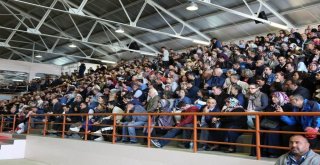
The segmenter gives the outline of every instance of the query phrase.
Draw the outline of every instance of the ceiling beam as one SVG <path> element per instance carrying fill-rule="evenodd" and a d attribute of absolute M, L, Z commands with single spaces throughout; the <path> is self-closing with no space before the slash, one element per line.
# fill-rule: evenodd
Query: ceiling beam
<path fill-rule="evenodd" d="M 288 20 L 284 17 L 277 11 L 266 2 L 263 0 L 256 0 L 258 1 L 273 14 L 279 19 L 283 22 L 290 28 L 296 28 L 295 25 L 294 25 Z"/>
<path fill-rule="evenodd" d="M 108 12 L 98 17 L 102 18 L 106 18 L 110 16 L 123 10 L 122 8 L 118 8 L 118 9 Z M 124 6 L 126 8 L 132 7 L 139 4 L 140 3 L 144 2 L 146 0 L 137 0 Z M 142 21 L 150 18 L 157 14 L 157 12 L 154 13 L 147 16 L 141 17 L 143 18 L 139 18 L 139 21 Z M 176 6 L 166 9 L 169 11 L 177 9 L 182 7 L 186 5 L 184 4 Z M 83 21 L 82 23 L 77 26 L 81 27 L 82 26 L 86 26 L 88 22 L 87 21 Z M 74 27 L 71 27 L 63 31 L 66 32 L 73 31 Z M 62 14 L 52 18 L 50 17 L 52 21 L 55 20 L 56 17 L 63 16 Z M 16 34 L 19 36 L 23 38 L 27 39 L 29 38 L 26 38 L 20 34 Z M 38 8 L 33 8 L 32 10 L 28 11 L 28 13 L 32 12 L 34 10 Z M 129 38 L 122 38 L 119 40 L 123 40 L 123 39 L 127 40 Z M 36 44 L 42 46 L 42 45 L 37 42 L 39 41 L 36 41 Z M 59 31 L 57 35 L 60 35 L 60 33 Z M 98 21 L 95 21 L 95 25 L 97 22 Z M 84 40 L 88 40 L 88 38 L 87 38 Z M 47 3 L 50 1 L 46 1 Z M 30 40 L 31 41 L 33 42 L 34 41 Z M 61 45 L 66 45 L 64 44 L 63 44 Z M 20 15 L 19 13 L 18 15 Z"/>
<path fill-rule="evenodd" d="M 292 24 L 292 27 L 287 25 L 284 25 L 267 20 L 260 18 L 256 15 L 251 15 L 235 10 L 219 5 L 212 3 L 210 1 L 198 0 L 194 1 L 196 2 L 205 5 L 220 9 L 221 10 L 234 14 L 240 16 L 254 20 L 259 21 L 263 23 L 265 23 L 271 26 L 273 26 L 281 29 L 288 30 L 295 27 Z"/>
<path fill-rule="evenodd" d="M 28 17 L 29 18 L 31 18 L 39 22 L 40 22 L 40 19 L 36 18 L 37 17 L 30 15 L 32 14 L 27 13 L 16 7 L 12 5 L 7 3 L 8 2 L 3 2 L 6 6 L 17 11 L 21 14 Z M 73 39 L 75 39 L 75 38 L 69 35 L 63 31 L 62 31 L 51 25 L 45 22 L 44 21 L 44 25 L 47 27 L 60 33 L 60 35 Z M 85 43 L 81 43 L 84 45 L 96 51 L 97 52 L 102 53 L 100 54 L 108 55 L 108 52 L 105 51 L 101 49 L 97 48 Z"/>
<path fill-rule="evenodd" d="M 252 20 L 250 19 L 246 19 L 236 22 L 220 26 L 207 29 L 203 30 L 199 30 L 203 33 L 211 33 L 216 31 L 234 26 L 234 24 L 241 25 L 252 22 Z M 303 8 L 298 7 L 296 8 L 289 9 L 284 11 L 280 11 L 279 14 L 281 15 L 285 15 L 297 12 L 303 10 L 307 10 L 311 8 L 320 7 L 320 2 L 315 2 L 317 3 L 312 3 L 307 5 Z M 165 40 L 154 42 L 152 42 L 146 43 L 150 45 L 158 44 L 170 41 L 175 41 L 179 39 L 163 39 Z M 268 13 L 267 17 L 271 18 L 276 16 L 269 14 Z M 190 34 L 186 34 L 186 36 L 191 36 L 196 34 L 194 33 L 188 33 Z M 198 19 L 196 18 L 189 20 L 187 22 L 191 21 L 195 21 Z M 212 16 L 214 15 L 210 14 L 208 15 Z M 202 17 L 202 15 L 200 19 L 204 18 Z M 221 13 L 220 11 L 218 14 Z"/>
<path fill-rule="evenodd" d="M 183 20 L 179 18 L 169 11 L 164 8 L 160 5 L 156 3 L 152 0 L 146 0 L 148 4 L 149 4 L 156 7 L 157 8 L 158 8 L 162 11 L 168 15 L 173 18 L 184 26 L 188 27 L 189 29 L 193 31 L 197 34 L 203 38 L 208 41 L 210 41 L 210 38 L 205 34 L 201 32 L 197 29 L 189 24 Z"/>

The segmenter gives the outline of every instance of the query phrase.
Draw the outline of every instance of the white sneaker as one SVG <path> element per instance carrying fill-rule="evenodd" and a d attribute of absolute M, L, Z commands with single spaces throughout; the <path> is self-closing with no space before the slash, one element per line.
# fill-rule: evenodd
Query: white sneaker
<path fill-rule="evenodd" d="M 93 140 L 95 141 L 104 141 L 104 138 L 103 137 L 99 137 L 95 139 Z"/>
<path fill-rule="evenodd" d="M 93 132 L 94 135 L 98 135 L 101 136 L 102 134 L 101 130 L 100 130 Z"/>
<path fill-rule="evenodd" d="M 101 131 L 104 131 L 113 130 L 113 127 L 104 127 L 106 128 L 102 128 Z"/>
<path fill-rule="evenodd" d="M 153 140 L 151 139 L 152 144 L 158 148 L 162 148 L 161 144 L 156 140 Z"/>
<path fill-rule="evenodd" d="M 71 131 L 75 132 L 79 132 L 80 130 L 80 128 L 78 127 L 73 127 L 75 128 L 70 128 Z"/>

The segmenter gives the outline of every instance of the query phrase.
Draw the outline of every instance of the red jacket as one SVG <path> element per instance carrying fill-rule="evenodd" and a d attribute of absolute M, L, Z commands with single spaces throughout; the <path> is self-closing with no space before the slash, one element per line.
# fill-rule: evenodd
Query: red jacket
<path fill-rule="evenodd" d="M 177 127 L 182 127 L 186 125 L 187 124 L 193 124 L 194 119 L 194 115 L 183 115 L 179 124 L 177 124 Z M 190 107 L 181 113 L 195 112 L 199 112 L 197 111 L 199 110 L 197 106 L 192 106 Z"/>

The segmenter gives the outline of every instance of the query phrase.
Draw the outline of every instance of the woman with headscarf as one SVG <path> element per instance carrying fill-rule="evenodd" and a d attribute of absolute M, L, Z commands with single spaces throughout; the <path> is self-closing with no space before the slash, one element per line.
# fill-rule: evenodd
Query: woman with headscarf
<path fill-rule="evenodd" d="M 166 127 L 170 127 L 174 125 L 174 123 L 173 116 L 165 116 L 161 115 L 163 116 L 159 116 L 156 121 L 158 126 Z M 172 112 L 172 108 L 170 108 L 170 103 L 169 101 L 165 99 L 161 99 L 159 103 L 159 112 L 162 113 L 170 113 Z M 160 128 L 163 130 L 167 130 L 169 128 Z"/>
<path fill-rule="evenodd" d="M 218 128 L 238 129 L 243 129 L 247 128 L 247 117 L 245 116 L 221 116 L 214 121 L 214 120 L 211 121 L 216 122 L 220 122 L 220 127 Z M 215 141 L 223 141 L 232 143 L 236 143 L 236 142 L 238 138 L 242 133 L 241 132 L 227 131 L 212 131 L 214 135 L 210 137 Z M 226 99 L 226 101 L 225 105 L 222 109 L 221 112 L 245 112 L 245 109 L 241 106 L 240 106 L 239 102 L 236 98 L 232 97 Z M 232 153 L 236 152 L 236 146 L 231 145 L 224 151 L 228 153 Z M 217 145 L 215 145 L 210 148 L 210 150 L 219 150 L 221 146 Z"/>
<path fill-rule="evenodd" d="M 154 126 L 154 125 L 162 127 L 171 127 L 175 124 L 174 121 L 174 116 L 167 116 L 162 115 L 158 116 L 154 116 L 154 117 L 152 125 Z M 170 113 L 172 112 L 172 108 L 170 108 L 170 102 L 166 99 L 161 99 L 158 104 L 158 113 Z M 156 130 L 155 131 L 152 127 L 151 129 L 151 136 L 154 137 L 156 136 L 156 132 L 160 132 L 164 134 L 171 128 L 156 128 Z M 147 128 L 144 128 L 143 132 L 147 137 L 148 132 Z M 144 143 L 148 142 L 147 141 L 147 139 L 144 139 Z M 147 126 L 147 124 L 144 125 Z"/>
<path fill-rule="evenodd" d="M 289 98 L 285 92 L 280 92 L 276 91 L 271 94 L 272 101 L 270 105 L 268 106 L 264 112 L 281 112 L 283 111 L 288 112 L 292 108 L 290 103 L 289 102 Z M 260 125 L 261 129 L 265 130 L 269 130 L 278 131 L 284 123 L 281 122 L 280 117 L 281 116 L 266 116 L 262 118 L 261 117 L 261 121 Z M 280 146 L 281 142 L 281 134 L 273 133 L 261 133 L 261 145 L 278 146 Z M 262 156 L 267 157 L 275 158 L 277 157 L 281 154 L 279 150 L 278 149 L 268 148 L 263 148 L 262 151 Z M 252 148 L 252 152 L 254 156 L 255 154 L 255 148 Z M 255 136 L 251 142 L 255 143 Z"/>

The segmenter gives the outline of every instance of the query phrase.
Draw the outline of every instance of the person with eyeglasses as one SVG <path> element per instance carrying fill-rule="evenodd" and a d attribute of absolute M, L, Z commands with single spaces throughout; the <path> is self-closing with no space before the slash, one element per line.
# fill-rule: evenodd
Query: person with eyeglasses
<path fill-rule="evenodd" d="M 264 110 L 268 105 L 268 97 L 265 93 L 261 92 L 259 86 L 256 84 L 250 84 L 248 89 L 248 93 L 246 96 L 248 103 L 246 107 L 246 111 L 249 112 L 256 112 L 256 111 L 260 112 Z M 254 123 L 253 121 L 255 117 L 253 116 L 248 116 L 248 126 L 251 128 L 255 128 Z"/>
<path fill-rule="evenodd" d="M 246 120 L 247 122 L 247 117 L 245 116 L 222 116 L 218 117 L 218 116 L 212 118 L 212 122 L 215 123 L 219 123 L 219 126 L 215 126 L 219 128 L 234 129 L 246 129 L 247 127 Z M 227 142 L 232 143 L 236 143 L 238 137 L 243 134 L 241 132 L 229 131 L 211 131 L 209 136 L 209 140 L 214 141 Z M 230 112 L 245 112 L 245 109 L 240 105 L 238 100 L 234 97 L 230 97 L 225 100 L 225 104 L 222 109 L 221 112 L 229 113 Z M 236 152 L 236 146 L 232 145 L 228 145 L 226 150 L 223 151 L 227 153 L 232 153 Z M 220 150 L 221 146 L 217 144 L 213 145 L 209 150 L 214 151 Z"/>

